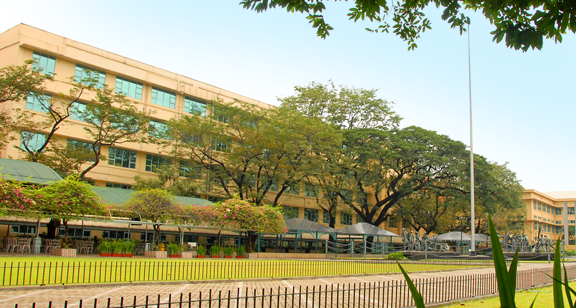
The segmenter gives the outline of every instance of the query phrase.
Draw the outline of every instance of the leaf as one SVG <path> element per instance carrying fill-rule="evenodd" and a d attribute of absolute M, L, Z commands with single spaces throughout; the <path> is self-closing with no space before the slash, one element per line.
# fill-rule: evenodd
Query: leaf
<path fill-rule="evenodd" d="M 565 290 L 565 291 L 569 305 L 570 308 L 574 308 L 574 304 L 572 301 L 572 297 L 570 293 L 574 293 L 576 296 L 576 292 L 569 286 L 568 281 L 567 271 L 564 265 L 564 278 L 565 284 L 564 282 Z"/>
<path fill-rule="evenodd" d="M 425 305 L 423 299 L 421 295 L 418 291 L 410 278 L 406 272 L 399 263 L 400 262 L 396 261 L 399 267 L 405 278 L 408 285 L 413 298 L 416 306 L 418 308 L 425 308 Z"/>
<path fill-rule="evenodd" d="M 554 259 L 553 276 L 554 280 L 553 282 L 553 286 L 554 308 L 564 308 L 564 304 L 562 292 L 562 287 L 561 278 L 562 280 L 561 264 L 560 253 L 561 255 L 560 248 L 561 244 L 559 239 L 556 244 L 556 247 L 554 255 Z M 568 284 L 568 281 L 565 281 L 566 285 Z"/>
<path fill-rule="evenodd" d="M 518 258 L 518 249 L 517 249 L 514 256 L 512 263 L 511 262 L 509 270 L 510 284 L 510 288 L 512 293 L 515 293 L 516 287 L 517 274 Z"/>
<path fill-rule="evenodd" d="M 489 225 L 491 242 L 492 246 L 494 266 L 495 268 L 497 281 L 501 306 L 503 308 L 516 308 L 515 301 L 515 293 L 510 291 L 511 289 L 515 289 L 515 286 L 511 286 L 511 281 L 509 276 L 509 272 L 506 266 L 506 263 L 502 248 L 496 230 L 492 221 L 491 217 L 489 217 Z M 514 271 L 511 266 L 510 271 Z"/>

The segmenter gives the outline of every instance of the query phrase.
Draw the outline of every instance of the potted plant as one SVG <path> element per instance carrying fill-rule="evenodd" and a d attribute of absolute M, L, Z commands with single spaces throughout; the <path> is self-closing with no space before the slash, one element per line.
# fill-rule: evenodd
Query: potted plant
<path fill-rule="evenodd" d="M 219 258 L 220 256 L 221 247 L 217 245 L 212 245 L 210 249 L 210 254 L 211 258 Z"/>
<path fill-rule="evenodd" d="M 123 257 L 132 257 L 136 246 L 136 244 L 134 241 L 130 240 L 129 240 L 123 243 Z"/>
<path fill-rule="evenodd" d="M 180 258 L 184 258 L 189 259 L 193 258 L 196 255 L 196 251 L 193 251 L 189 249 L 190 247 L 186 244 L 185 244 L 180 247 L 180 253 L 179 251 Z"/>
<path fill-rule="evenodd" d="M 232 253 L 233 255 L 234 249 L 232 247 L 228 246 L 224 248 L 224 257 L 227 258 L 232 258 Z"/>
<path fill-rule="evenodd" d="M 112 249 L 111 242 L 109 241 L 103 241 L 99 244 L 98 249 L 100 252 L 100 256 L 103 257 L 108 257 L 112 256 Z"/>
<path fill-rule="evenodd" d="M 70 240 L 68 238 L 67 242 L 66 240 L 61 240 L 61 248 L 57 248 L 53 250 L 52 250 L 51 254 L 53 255 L 65 257 L 76 257 L 77 252 L 75 248 L 72 248 L 72 244 Z"/>
<path fill-rule="evenodd" d="M 112 242 L 112 256 L 115 257 L 122 257 L 124 246 L 122 241 L 118 240 Z"/>
<path fill-rule="evenodd" d="M 200 245 L 197 248 L 197 257 L 200 258 L 205 258 L 206 254 L 206 248 L 204 246 Z"/>
<path fill-rule="evenodd" d="M 167 247 L 170 254 L 169 256 L 172 258 L 178 258 L 180 257 L 179 252 L 180 252 L 180 248 L 178 244 L 172 243 L 170 243 Z"/>
<path fill-rule="evenodd" d="M 245 255 L 246 251 L 244 246 L 243 245 L 237 248 L 236 249 L 236 258 L 245 258 Z"/>

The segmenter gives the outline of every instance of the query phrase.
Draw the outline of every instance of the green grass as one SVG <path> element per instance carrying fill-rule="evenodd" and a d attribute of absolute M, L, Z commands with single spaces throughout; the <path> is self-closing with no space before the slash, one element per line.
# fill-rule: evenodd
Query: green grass
<path fill-rule="evenodd" d="M 338 261 L 259 260 L 195 259 L 174 259 L 85 258 L 39 257 L 0 257 L 0 286 L 44 285 L 81 284 L 127 282 L 162 281 L 181 281 L 233 279 L 270 278 L 279 278 L 313 276 L 351 275 L 357 274 L 400 273 L 397 264 L 392 262 L 354 260 Z M 408 262 L 403 264 L 405 270 L 409 272 L 460 269 L 479 265 L 463 264 L 451 264 L 447 262 L 430 263 L 422 262 Z"/>
<path fill-rule="evenodd" d="M 538 296 L 534 306 L 536 308 L 551 308 L 554 301 L 553 296 L 552 287 L 538 288 L 530 290 L 516 291 L 516 300 L 515 300 L 517 307 L 529 307 L 536 296 Z M 500 299 L 496 296 L 494 297 L 476 300 L 460 302 L 454 304 L 442 306 L 442 307 L 447 308 L 465 307 L 472 308 L 500 308 Z M 570 285 L 572 288 L 576 288 L 576 282 L 571 282 Z M 565 307 L 569 307 L 565 295 L 564 298 Z"/>

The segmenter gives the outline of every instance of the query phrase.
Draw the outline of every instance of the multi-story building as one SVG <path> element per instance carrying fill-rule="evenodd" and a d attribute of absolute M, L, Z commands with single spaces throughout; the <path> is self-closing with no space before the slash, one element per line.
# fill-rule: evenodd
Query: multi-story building
<path fill-rule="evenodd" d="M 96 72 L 101 86 L 106 85 L 117 93 L 121 92 L 140 109 L 150 114 L 152 124 L 188 116 L 205 116 L 211 112 L 211 101 L 219 99 L 228 102 L 236 99 L 270 109 L 271 105 L 183 76 L 60 36 L 24 24 L 20 24 L 0 34 L 0 67 L 11 65 L 21 65 L 27 60 L 36 59 L 35 66 L 41 68 L 43 73 L 53 75 L 55 79 L 46 85 L 47 92 L 45 94 L 57 102 L 62 99 L 59 93 L 67 93 L 72 86 L 70 79 L 81 80 L 86 69 Z M 143 177 L 154 176 L 152 165 L 163 159 L 159 155 L 160 149 L 158 145 L 143 143 L 124 143 L 115 147 L 102 147 L 102 154 L 108 157 L 86 175 L 93 180 L 96 186 L 130 188 L 136 175 Z M 303 185 L 284 195 L 281 200 L 289 217 L 304 218 L 326 224 L 328 216 L 316 206 L 316 198 L 307 193 L 307 188 Z M 87 124 L 80 118 L 71 116 L 56 133 L 54 141 L 62 144 L 92 142 L 83 128 Z M 6 103 L 4 107 L 7 111 L 14 108 L 27 109 L 39 120 L 47 116 L 32 97 L 22 101 Z M 18 149 L 21 136 L 15 136 L 17 140 L 13 141 L 0 154 L 0 158 L 24 159 L 24 152 Z M 357 215 L 345 212 L 338 212 L 336 218 L 336 228 L 341 228 L 358 222 Z M 399 222 L 390 222 L 380 226 L 398 234 L 401 230 Z M 93 97 L 93 93 L 87 93 L 84 97 L 88 100 Z M 35 138 L 42 140 L 43 134 L 38 134 Z M 203 194 L 201 198 L 210 198 Z"/>
<path fill-rule="evenodd" d="M 531 241 L 541 235 L 546 235 L 552 240 L 556 240 L 568 231 L 572 237 L 570 240 L 572 245 L 574 245 L 574 230 L 576 223 L 575 209 L 576 207 L 576 191 L 552 192 L 541 192 L 531 189 L 524 191 L 523 199 L 526 203 L 527 209 L 527 216 L 524 221 L 525 227 L 525 233 Z"/>

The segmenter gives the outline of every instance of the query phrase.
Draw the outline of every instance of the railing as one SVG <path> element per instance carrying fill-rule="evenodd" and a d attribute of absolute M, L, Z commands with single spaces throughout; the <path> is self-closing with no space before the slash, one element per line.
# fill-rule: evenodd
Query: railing
<path fill-rule="evenodd" d="M 194 281 L 203 280 L 304 277 L 368 274 L 398 273 L 399 269 L 395 261 L 375 260 L 300 260 L 296 261 L 286 260 L 238 260 L 222 261 L 206 260 L 152 261 L 135 259 L 128 261 L 121 260 L 99 261 L 72 261 L 52 262 L 0 262 L 0 286 L 52 285 L 137 282 L 164 281 Z M 455 269 L 478 266 L 490 266 L 491 262 L 473 262 L 469 260 L 430 260 L 425 262 L 421 261 L 401 261 L 404 267 L 408 272 Z"/>
<path fill-rule="evenodd" d="M 179 307 L 200 308 L 204 307 L 233 308 L 295 308 L 310 307 L 329 308 L 338 307 L 378 308 L 382 307 L 393 308 L 409 307 L 415 305 L 405 281 L 389 281 L 372 283 L 344 284 L 293 288 L 247 289 L 240 289 L 182 294 L 178 296 L 138 296 L 95 299 L 85 302 L 71 303 L 64 301 L 56 303 L 27 304 L 26 307 L 66 307 L 71 306 L 101 308 L 108 307 L 112 308 L 145 307 Z M 497 290 L 496 278 L 494 273 L 486 274 L 433 278 L 415 279 L 414 283 L 420 292 L 426 304 L 436 304 L 496 294 Z M 517 290 L 526 289 L 551 284 L 552 269 L 536 269 L 517 272 Z M 576 278 L 576 266 L 568 266 L 567 270 L 569 280 Z M 16 308 L 25 306 L 16 304 Z"/>

